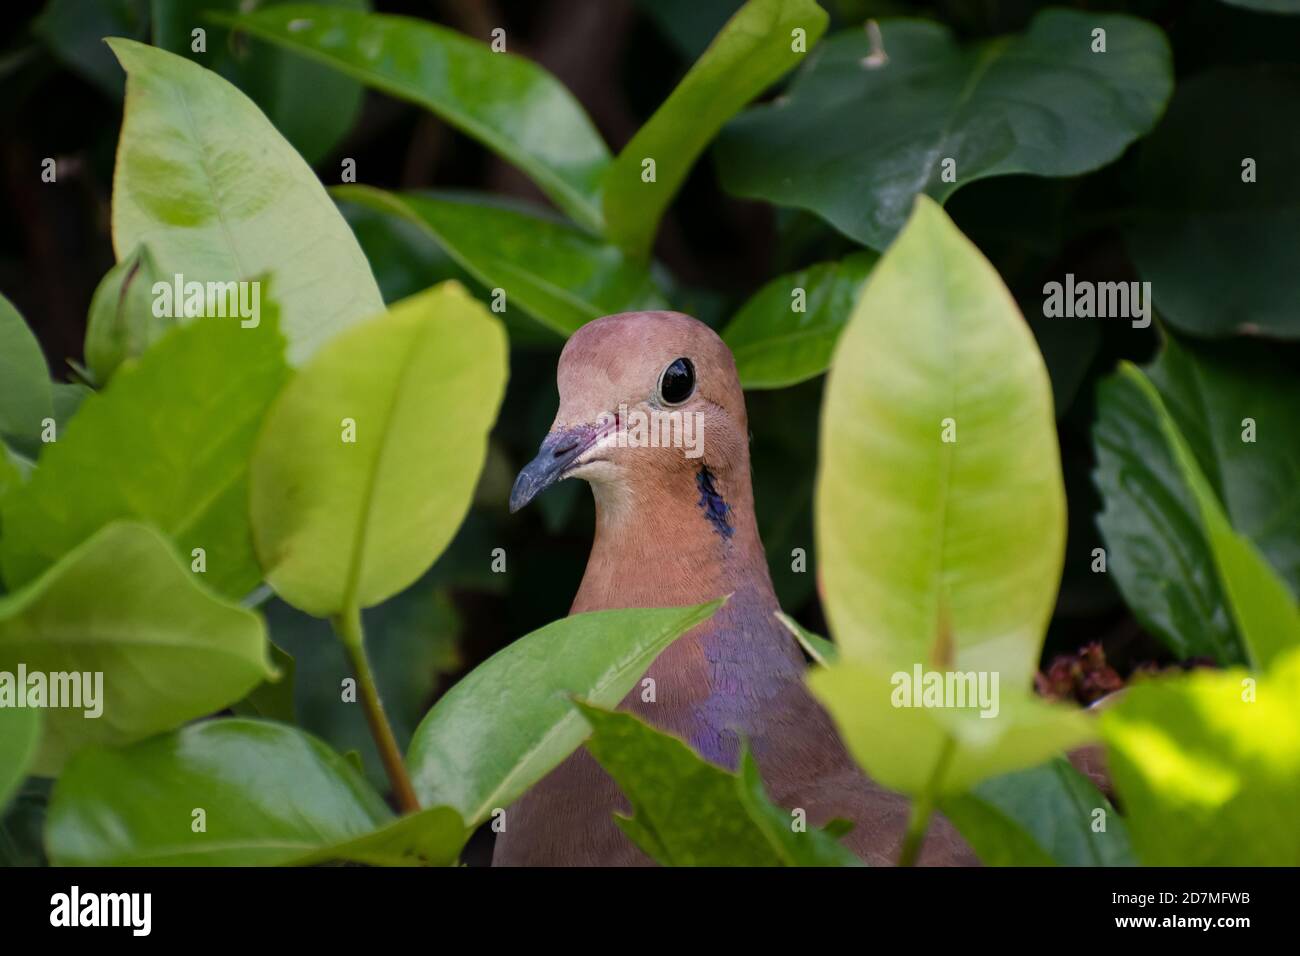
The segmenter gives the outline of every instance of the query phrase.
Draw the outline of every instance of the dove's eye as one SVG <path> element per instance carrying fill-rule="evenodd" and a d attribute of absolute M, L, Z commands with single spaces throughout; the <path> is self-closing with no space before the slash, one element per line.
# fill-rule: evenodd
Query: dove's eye
<path fill-rule="evenodd" d="M 687 400 L 695 389 L 695 373 L 693 365 L 689 359 L 683 357 L 675 360 L 665 368 L 660 378 L 659 391 L 662 401 L 669 405 L 677 405 Z"/>

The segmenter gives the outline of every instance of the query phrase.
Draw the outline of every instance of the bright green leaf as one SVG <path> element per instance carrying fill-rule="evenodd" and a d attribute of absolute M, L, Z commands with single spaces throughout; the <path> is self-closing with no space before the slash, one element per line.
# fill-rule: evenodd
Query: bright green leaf
<path fill-rule="evenodd" d="M 983 780 L 1036 765 L 1053 756 L 1091 740 L 1094 723 L 1078 708 L 1050 704 L 1026 692 L 1011 692 L 1001 680 L 986 703 L 968 700 L 964 707 L 908 705 L 903 680 L 876 667 L 848 661 L 811 671 L 807 678 L 813 691 L 829 711 L 851 753 L 877 783 L 912 796 L 946 797 L 961 794 Z M 914 672 L 902 671 L 911 680 Z"/>
<path fill-rule="evenodd" d="M 40 345 L 17 310 L 8 299 L 0 294 L 0 435 L 31 442 L 40 433 L 43 419 L 52 416 L 52 399 L 49 373 Z"/>
<path fill-rule="evenodd" d="M 257 550 L 269 583 L 291 604 L 320 617 L 378 603 L 414 582 L 443 551 L 464 518 L 486 454 L 486 439 L 503 395 L 507 373 L 506 341 L 499 323 L 457 283 L 445 283 L 395 305 L 387 314 L 344 332 L 317 353 L 281 393 L 267 417 L 251 464 L 251 511 Z"/>
<path fill-rule="evenodd" d="M 804 650 L 817 664 L 825 666 L 836 663 L 839 659 L 839 649 L 830 641 L 804 628 L 789 616 L 781 612 L 776 612 L 776 617 L 791 633 L 796 639 Z"/>
<path fill-rule="evenodd" d="M 575 221 L 595 232 L 601 229 L 599 198 L 600 177 L 609 162 L 608 150 L 580 105 L 557 79 L 532 61 L 508 53 L 494 53 L 486 43 L 423 20 L 304 5 L 279 5 L 236 18 L 220 18 L 266 40 L 339 70 L 376 89 L 422 106 L 522 169 Z"/>
<path fill-rule="evenodd" d="M 825 29 L 829 16 L 812 0 L 750 0 L 726 24 L 669 97 L 626 146 L 605 174 L 603 203 L 608 237 L 635 255 L 646 256 L 652 246 L 658 223 L 698 156 L 733 115 L 803 60 Z M 655 161 L 654 181 L 646 183 L 644 161 Z M 795 31 L 802 31 L 802 48 L 796 39 Z"/>
<path fill-rule="evenodd" d="M 1133 365 L 1125 363 L 1120 370 L 1142 392 L 1154 409 L 1184 480 L 1196 502 L 1211 554 L 1231 611 L 1251 663 L 1256 669 L 1266 669 L 1281 655 L 1300 646 L 1300 605 L 1249 539 L 1234 530 L 1184 438 L 1169 414 L 1155 386 Z"/>
<path fill-rule="evenodd" d="M 216 591 L 241 598 L 262 578 L 253 549 L 247 509 L 249 458 L 261 420 L 288 374 L 283 355 L 285 344 L 272 321 L 264 319 L 258 328 L 242 328 L 236 319 L 203 319 L 172 331 L 136 363 L 120 368 L 105 391 L 91 395 L 54 442 L 44 445 L 40 463 L 28 482 L 2 501 L 4 536 L 0 541 L 0 566 L 11 589 L 28 582 L 107 522 L 123 517 L 149 522 L 171 537 L 187 566 L 201 547 L 206 568 L 202 580 Z"/>
<path fill-rule="evenodd" d="M 872 662 L 885 670 L 908 669 L 917 662 L 940 668 L 998 672 L 1004 693 L 1016 695 L 1029 688 L 1060 577 L 1065 539 L 1065 504 L 1049 379 L 1031 333 L 995 270 L 929 197 L 920 197 L 908 226 L 872 272 L 837 349 L 826 388 L 822 422 L 819 482 L 816 502 L 818 557 L 833 636 L 845 658 Z"/>
<path fill-rule="evenodd" d="M 564 337 L 592 319 L 623 311 L 662 308 L 666 305 L 646 266 L 630 259 L 621 250 L 558 220 L 485 203 L 438 197 L 390 193 L 367 187 L 336 187 L 336 197 L 400 216 L 421 226 L 464 268 L 487 288 L 505 290 L 507 312 L 515 305 Z"/>
<path fill-rule="evenodd" d="M 1064 759 L 1057 757 L 1037 767 L 986 780 L 971 791 L 944 801 L 941 809 L 987 865 L 1006 866 L 1125 866 L 1136 864 L 1125 821 L 1095 786 Z"/>
<path fill-rule="evenodd" d="M 466 676 L 440 699 L 416 731 L 406 759 L 416 791 L 425 805 L 447 804 L 458 810 L 469 826 L 480 824 L 495 808 L 506 806 L 577 749 L 589 730 L 569 699 L 575 695 L 601 706 L 617 706 L 663 649 L 679 636 L 709 618 L 724 603 L 720 600 L 694 607 L 614 610 L 575 615 L 543 627 L 501 650 Z"/>
<path fill-rule="evenodd" d="M 634 814 L 630 817 L 615 814 L 615 820 L 633 842 L 656 861 L 666 866 L 701 866 L 860 865 L 853 853 L 813 826 L 801 833 L 793 832 L 791 814 L 769 802 L 751 755 L 744 753 L 740 777 L 705 761 L 676 737 L 657 731 L 630 714 L 606 710 L 580 702 L 578 706 L 594 731 L 585 746 L 628 797 Z"/>
<path fill-rule="evenodd" d="M 1130 688 L 1119 702 L 1103 714 L 1100 725 L 1107 745 L 1107 761 L 1139 858 L 1144 865 L 1215 866 L 1300 866 L 1300 817 L 1295 813 L 1300 786 L 1300 650 L 1279 658 L 1270 673 L 1256 679 L 1240 669 L 1217 671 L 1201 669 L 1179 678 L 1144 681 Z"/>
<path fill-rule="evenodd" d="M 886 62 L 872 66 L 869 38 L 858 28 L 828 37 L 785 96 L 744 113 L 723 132 L 718 149 L 723 185 L 736 195 L 812 210 L 845 234 L 873 248 L 884 249 L 904 223 L 919 191 L 942 203 L 960 186 L 987 177 L 1018 173 L 1073 177 L 1118 159 L 1128 145 L 1154 127 L 1172 90 L 1171 54 L 1166 39 L 1156 26 L 1129 16 L 1069 10 L 1040 11 L 1024 34 L 987 40 L 963 48 L 940 23 L 916 19 L 880 20 Z M 1106 53 L 1093 53 L 1093 30 L 1105 30 Z"/>
<path fill-rule="evenodd" d="M 254 281 L 273 276 L 291 363 L 297 366 L 335 333 L 383 310 L 380 294 L 360 247 L 313 172 L 245 95 L 217 75 L 181 57 L 132 41 L 113 39 L 108 42 L 128 73 L 125 112 L 115 168 L 112 216 L 114 246 L 121 258 L 143 243 L 153 252 L 160 274 L 197 282 Z"/>
<path fill-rule="evenodd" d="M 155 282 L 163 279 L 147 246 L 141 246 L 131 252 L 113 267 L 102 279 L 91 300 L 84 349 L 86 362 L 98 384 L 103 385 L 124 360 L 139 357 L 177 322 L 176 318 L 155 316 L 153 309 L 154 295 L 152 290 Z"/>
<path fill-rule="evenodd" d="M 6 706 L 0 709 L 0 815 L 2 815 L 11 797 L 20 785 L 37 754 L 41 727 L 41 711 L 37 709 Z"/>
<path fill-rule="evenodd" d="M 29 673 L 102 672 L 102 682 L 94 680 L 95 701 L 81 699 L 84 706 L 46 710 L 38 772 L 50 775 L 80 746 L 92 743 L 115 745 L 139 740 L 228 706 L 270 674 L 264 626 L 257 615 L 214 597 L 176 557 L 171 547 L 155 530 L 139 524 L 114 522 L 67 555 L 30 586 L 0 598 L 0 671 L 16 673 L 21 663 Z"/>
<path fill-rule="evenodd" d="M 138 866 L 208 866 L 309 864 L 331 860 L 350 860 L 382 865 L 406 865 L 422 855 L 436 863 L 452 862 L 460 848 L 446 852 L 454 832 L 462 844 L 464 831 L 445 807 L 395 821 L 389 808 L 345 759 L 314 738 L 291 727 L 260 721 L 226 719 L 203 722 L 122 750 L 93 749 L 82 752 L 70 764 L 55 789 L 48 816 L 46 842 L 55 865 Z M 201 810 L 202 829 L 195 814 Z"/>
<path fill-rule="evenodd" d="M 771 280 L 749 299 L 721 334 L 735 356 L 738 373 L 745 388 L 782 388 L 819 375 L 829 367 L 834 346 L 852 311 L 866 277 L 879 257 L 871 251 L 852 254 L 839 261 L 822 263 Z"/>

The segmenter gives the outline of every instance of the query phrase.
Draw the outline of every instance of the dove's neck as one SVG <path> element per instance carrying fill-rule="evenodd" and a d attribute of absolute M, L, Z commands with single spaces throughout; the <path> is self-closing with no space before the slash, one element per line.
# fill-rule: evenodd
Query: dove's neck
<path fill-rule="evenodd" d="M 778 609 L 755 519 L 747 456 L 730 468 L 716 470 L 697 462 L 638 481 L 592 484 L 596 503 L 596 532 L 590 557 L 572 612 L 631 607 L 660 607 L 698 604 L 730 593 L 732 613 L 744 606 L 766 615 Z"/>
<path fill-rule="evenodd" d="M 793 639 L 775 617 L 778 606 L 755 521 L 747 459 L 730 472 L 700 472 L 699 466 L 658 476 L 652 486 L 630 488 L 593 483 L 597 509 L 596 536 L 572 613 L 605 609 L 695 605 L 730 594 L 727 604 L 707 620 L 673 642 L 647 670 L 645 678 L 652 678 L 656 696 L 647 704 L 644 678 L 623 705 L 658 728 L 677 734 L 708 760 L 734 770 L 742 736 L 765 748 L 768 713 L 781 711 L 781 701 L 802 693 L 803 660 Z"/>

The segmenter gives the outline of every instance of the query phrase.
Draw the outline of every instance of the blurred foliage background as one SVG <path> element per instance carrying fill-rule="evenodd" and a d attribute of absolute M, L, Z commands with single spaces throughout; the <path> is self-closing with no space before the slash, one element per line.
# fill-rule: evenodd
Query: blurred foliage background
<path fill-rule="evenodd" d="M 1070 510 L 1067 560 L 1057 608 L 1043 653 L 1046 685 L 1067 696 L 1089 697 L 1075 678 L 1109 668 L 1096 685 L 1110 687 L 1138 668 L 1172 665 L 1176 655 L 1143 627 L 1108 575 L 1092 570 L 1102 503 L 1094 481 L 1098 383 L 1124 358 L 1145 364 L 1159 349 L 1158 329 L 1111 322 L 1042 319 L 1042 285 L 1072 272 L 1079 280 L 1126 281 L 1139 278 L 1127 233 L 1146 196 L 1140 142 L 1101 170 L 1073 178 L 1004 177 L 970 183 L 946 204 L 951 217 L 993 262 L 1028 317 L 1052 376 Z M 54 0 L 6 9 L 10 32 L 0 46 L 0 286 L 33 325 L 56 380 L 73 380 L 69 361 L 80 362 L 90 296 L 114 260 L 109 235 L 109 204 L 125 77 L 99 38 L 109 35 L 185 43 L 182 0 Z M 519 516 L 505 510 L 513 474 L 532 457 L 555 412 L 555 365 L 563 339 L 538 324 L 511 314 L 511 377 L 474 507 L 451 547 L 420 583 L 367 615 L 378 678 L 402 747 L 431 702 L 461 675 L 516 637 L 565 615 L 580 581 L 593 529 L 593 510 L 582 482 L 564 482 Z M 200 60 L 250 94 L 329 186 L 338 182 L 342 160 L 355 159 L 358 182 L 390 189 L 472 190 L 545 204 L 544 195 L 517 169 L 420 107 L 369 91 L 349 78 L 250 38 L 213 28 Z M 633 136 L 740 4 L 731 0 L 373 0 L 372 10 L 428 18 L 485 41 L 494 27 L 505 27 L 510 51 L 538 61 L 573 91 L 615 153 Z M 673 304 L 719 329 L 759 287 L 776 275 L 849 254 L 861 247 L 811 213 L 731 197 L 721 188 L 711 153 L 705 153 L 668 211 L 654 247 L 655 259 L 674 277 Z M 827 631 L 816 596 L 812 508 L 821 379 L 787 389 L 748 392 L 757 515 L 778 594 L 787 612 L 819 634 Z M 1300 17 L 1273 17 L 1210 0 L 1056 3 L 1081 10 L 1132 13 L 1160 26 L 1172 44 L 1177 84 L 1245 64 L 1300 64 Z M 302 726 L 359 758 L 377 784 L 384 778 L 361 714 L 337 699 L 347 665 L 327 626 L 273 600 L 266 607 L 273 640 L 296 661 L 292 697 L 252 702 L 267 717 L 291 706 Z M 487 293 L 416 226 L 347 203 L 343 206 L 389 303 L 447 278 L 459 278 L 486 301 Z M 1020 0 L 929 2 L 823 0 L 835 32 L 871 18 L 903 15 L 940 20 L 964 40 L 1021 31 L 1043 5 Z M 1236 341 L 1231 348 L 1245 375 L 1264 351 L 1280 379 L 1300 368 L 1295 343 Z M 27 810 L 41 802 L 29 794 L 15 803 L 1 836 L 20 854 Z M 57 158 L 61 188 L 34 188 L 43 157 Z M 1300 137 L 1300 103 L 1271 121 Z M 807 571 L 791 571 L 794 548 L 808 553 Z M 210 0 L 204 8 L 239 10 L 238 0 Z M 505 549 L 506 573 L 491 570 L 496 548 Z M 1052 661 L 1098 643 L 1075 663 Z M 1165 149 L 1207 147 L 1196 140 Z"/>

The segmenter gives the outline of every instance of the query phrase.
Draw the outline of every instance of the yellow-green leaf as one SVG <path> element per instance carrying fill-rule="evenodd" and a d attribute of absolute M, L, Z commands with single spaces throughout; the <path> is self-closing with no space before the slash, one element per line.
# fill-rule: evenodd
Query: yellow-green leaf
<path fill-rule="evenodd" d="M 130 40 L 110 38 L 109 43 L 128 75 L 124 116 L 114 176 L 112 226 L 114 247 L 120 259 L 142 244 L 148 244 L 161 276 L 200 282 L 252 281 L 273 276 L 291 363 L 299 364 L 335 333 L 384 309 L 382 299 L 362 250 L 312 170 L 246 95 L 216 74 L 180 56 Z"/>
<path fill-rule="evenodd" d="M 319 617 L 378 603 L 415 581 L 446 547 L 467 511 L 486 453 L 486 439 L 504 392 L 507 370 L 505 335 L 499 323 L 459 285 L 450 281 L 395 304 L 388 314 L 344 332 L 316 354 L 282 392 L 269 413 L 253 457 L 251 509 L 256 549 L 270 584 L 290 603 Z"/>
<path fill-rule="evenodd" d="M 842 662 L 812 671 L 807 678 L 812 689 L 831 714 L 848 748 L 874 780 L 892 789 L 914 796 L 942 797 L 960 794 L 987 778 L 1037 765 L 1053 756 L 1090 740 L 1095 733 L 1092 720 L 1077 708 L 1048 703 L 1025 692 L 1012 692 L 998 685 L 984 706 L 967 700 L 966 706 L 906 706 L 919 700 L 901 693 L 905 685 L 896 675 L 902 673 L 911 679 L 912 672 L 892 672 L 854 662 Z"/>
<path fill-rule="evenodd" d="M 21 664 L 29 674 L 54 674 L 80 674 L 81 706 L 46 708 L 40 755 L 33 769 L 47 775 L 55 773 L 70 754 L 86 744 L 120 745 L 168 730 L 236 702 L 271 673 L 264 625 L 258 615 L 213 596 L 176 557 L 170 544 L 149 526 L 115 521 L 68 554 L 28 587 L 0 598 L 0 671 L 16 674 Z"/>
<path fill-rule="evenodd" d="M 1137 683 L 1100 720 L 1107 747 L 1107 761 L 1139 859 L 1146 865 L 1215 866 L 1300 866 L 1300 653 L 1298 649 L 1278 658 L 1268 674 L 1253 677 L 1241 668 L 1219 671 L 1204 669 L 1174 678 Z"/>
<path fill-rule="evenodd" d="M 645 255 L 651 247 L 658 222 L 695 161 L 729 118 L 801 61 L 827 27 L 828 15 L 813 0 L 750 0 L 728 22 L 661 107 L 624 148 L 605 173 L 603 198 L 607 237 L 636 255 Z M 646 160 L 654 160 L 654 181 L 646 181 Z"/>
<path fill-rule="evenodd" d="M 835 353 L 824 399 L 816 512 L 817 539 L 830 627 L 844 657 L 890 670 L 915 664 L 999 673 L 1004 693 L 1027 690 L 1058 588 L 1065 541 L 1065 505 L 1049 378 L 1031 333 L 996 271 L 932 199 L 919 196 L 908 226 L 874 268 Z"/>

